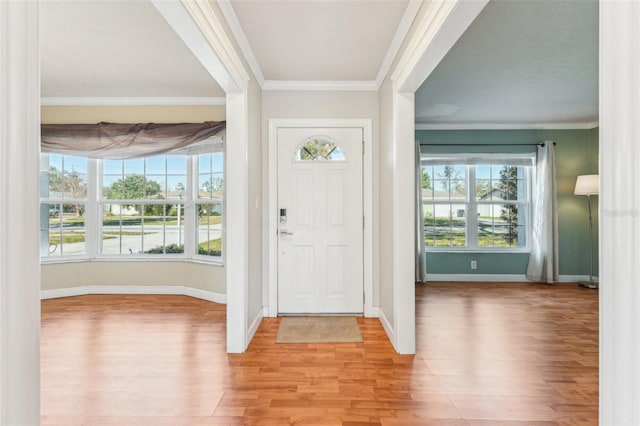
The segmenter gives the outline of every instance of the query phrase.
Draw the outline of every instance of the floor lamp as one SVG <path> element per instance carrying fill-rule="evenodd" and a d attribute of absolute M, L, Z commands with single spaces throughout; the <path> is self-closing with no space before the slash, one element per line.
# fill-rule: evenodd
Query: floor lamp
<path fill-rule="evenodd" d="M 577 177 L 574 193 L 576 195 L 586 195 L 588 202 L 589 224 L 589 244 L 590 266 L 590 270 L 589 281 L 579 283 L 579 285 L 587 288 L 598 289 L 598 283 L 593 281 L 593 225 L 591 203 L 591 195 L 598 195 L 599 191 L 599 175 L 582 175 Z"/>

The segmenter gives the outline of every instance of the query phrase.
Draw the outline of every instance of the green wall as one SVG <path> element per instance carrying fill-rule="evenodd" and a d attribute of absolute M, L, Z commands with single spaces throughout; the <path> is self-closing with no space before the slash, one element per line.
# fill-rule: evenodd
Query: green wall
<path fill-rule="evenodd" d="M 508 144 L 534 144 L 548 139 L 557 143 L 555 147 L 558 193 L 559 271 L 560 275 L 589 275 L 588 222 L 587 197 L 572 195 L 577 175 L 598 173 L 598 128 L 586 130 L 416 130 L 416 139 L 422 144 L 450 144 L 452 146 L 422 147 L 423 152 L 439 153 L 494 152 L 510 153 L 519 152 L 535 152 L 536 146 L 513 146 Z M 464 253 L 441 252 L 427 254 L 427 272 L 434 274 L 525 274 L 529 254 L 481 253 Z M 592 209 L 594 217 L 594 275 L 598 270 L 597 246 L 598 197 L 592 197 Z M 504 144 L 504 146 L 458 146 L 454 144 Z M 476 270 L 470 270 L 470 260 L 476 260 L 479 264 Z"/>

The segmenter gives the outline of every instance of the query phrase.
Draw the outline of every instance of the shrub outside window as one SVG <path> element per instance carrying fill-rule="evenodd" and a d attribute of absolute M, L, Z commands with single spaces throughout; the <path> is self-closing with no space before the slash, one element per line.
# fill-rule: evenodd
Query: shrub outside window
<path fill-rule="evenodd" d="M 457 155 L 427 157 L 423 155 L 421 171 L 424 235 L 424 243 L 427 250 L 498 250 L 523 251 L 529 249 L 532 168 L 534 156 L 530 155 Z"/>

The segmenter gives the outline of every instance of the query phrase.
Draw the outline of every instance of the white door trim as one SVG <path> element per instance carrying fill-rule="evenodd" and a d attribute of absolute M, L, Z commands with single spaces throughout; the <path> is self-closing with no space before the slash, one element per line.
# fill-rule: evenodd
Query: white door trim
<path fill-rule="evenodd" d="M 277 208 L 277 131 L 281 128 L 331 127 L 338 128 L 363 128 L 365 150 L 363 160 L 363 210 L 365 223 L 363 248 L 364 310 L 364 317 L 375 317 L 373 306 L 373 193 L 372 119 L 269 119 L 268 184 L 268 254 L 268 283 L 267 287 L 268 295 L 265 310 L 266 316 L 273 317 L 277 316 L 278 311 L 277 302 L 278 281 L 277 230 L 278 223 Z"/>

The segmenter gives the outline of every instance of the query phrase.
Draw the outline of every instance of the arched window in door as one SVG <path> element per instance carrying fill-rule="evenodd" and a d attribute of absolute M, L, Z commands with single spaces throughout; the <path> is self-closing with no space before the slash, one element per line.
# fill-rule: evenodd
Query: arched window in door
<path fill-rule="evenodd" d="M 318 136 L 312 136 L 304 140 L 296 151 L 294 161 L 346 161 L 346 156 L 344 151 L 335 140 L 327 136 L 320 135 Z"/>

